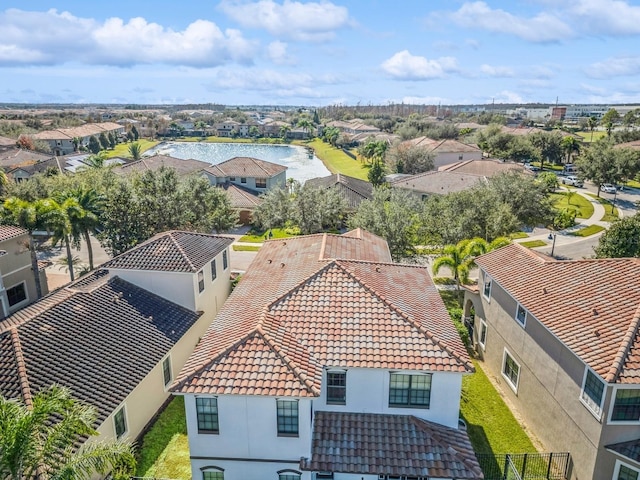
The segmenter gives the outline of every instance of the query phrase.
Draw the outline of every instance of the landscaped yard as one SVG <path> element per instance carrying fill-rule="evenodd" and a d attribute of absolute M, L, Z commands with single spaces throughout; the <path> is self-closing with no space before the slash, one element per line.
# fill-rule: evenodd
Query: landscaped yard
<path fill-rule="evenodd" d="M 118 157 L 130 158 L 129 150 L 130 142 L 117 144 L 113 150 L 107 150 L 107 158 Z M 148 150 L 155 146 L 161 142 L 144 139 L 140 139 L 136 142 L 141 146 L 141 154 Z"/>
<path fill-rule="evenodd" d="M 608 200 L 602 197 L 598 197 L 593 194 L 589 193 L 587 194 L 599 203 L 603 205 L 605 212 L 604 216 L 599 220 L 603 221 L 610 222 L 619 219 L 619 213 L 617 208 Z"/>
<path fill-rule="evenodd" d="M 252 230 L 247 234 L 243 236 L 239 239 L 240 242 L 253 243 L 262 243 L 266 240 L 270 239 L 289 238 L 296 235 L 289 233 L 284 229 L 275 228 L 265 232 L 256 232 Z M 268 232 L 272 233 L 266 239 L 265 237 L 268 233 Z"/>
<path fill-rule="evenodd" d="M 555 207 L 561 210 L 569 208 L 568 209 L 576 211 L 577 218 L 584 218 L 582 219 L 590 218 L 594 212 L 594 208 L 590 201 L 579 194 L 575 193 L 570 196 L 566 193 L 555 193 L 551 195 L 551 199 Z"/>
<path fill-rule="evenodd" d="M 260 248 L 260 246 L 256 245 L 257 246 L 247 245 L 232 245 L 233 251 L 252 251 L 257 252 Z"/>
<path fill-rule="evenodd" d="M 519 242 L 520 244 L 521 245 L 527 248 L 532 248 L 539 247 L 547 245 L 547 243 L 542 240 L 530 240 L 532 241 Z"/>
<path fill-rule="evenodd" d="M 330 145 L 317 138 L 311 141 L 302 143 L 302 145 L 308 146 L 313 148 L 317 157 L 321 159 L 327 168 L 333 173 L 339 173 L 364 180 L 368 180 L 367 176 L 368 172 L 361 162 L 350 157 L 341 150 Z"/>
<path fill-rule="evenodd" d="M 599 225 L 595 224 L 594 225 L 590 225 L 586 227 L 572 232 L 571 235 L 576 236 L 583 237 L 587 237 L 593 235 L 602 231 L 606 229 L 605 228 Z"/>
<path fill-rule="evenodd" d="M 576 132 L 579 136 L 583 137 L 586 142 L 590 142 L 593 140 L 594 142 L 599 139 L 606 136 L 607 132 L 603 130 L 604 131 L 598 131 L 594 130 L 593 132 L 589 131 L 582 131 Z"/>

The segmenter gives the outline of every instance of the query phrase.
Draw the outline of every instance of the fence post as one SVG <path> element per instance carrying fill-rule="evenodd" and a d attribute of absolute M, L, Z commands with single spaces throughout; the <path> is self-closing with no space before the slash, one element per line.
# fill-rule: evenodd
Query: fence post
<path fill-rule="evenodd" d="M 505 457 L 505 463 L 503 476 L 503 480 L 507 480 L 508 473 L 509 467 L 510 454 L 506 454 Z"/>
<path fill-rule="evenodd" d="M 550 452 L 549 456 L 547 474 L 547 480 L 549 480 L 550 476 L 551 469 L 552 463 L 553 452 Z"/>
<path fill-rule="evenodd" d="M 528 455 L 527 453 L 524 453 L 523 462 L 521 472 L 521 477 L 525 479 L 527 461 Z"/>

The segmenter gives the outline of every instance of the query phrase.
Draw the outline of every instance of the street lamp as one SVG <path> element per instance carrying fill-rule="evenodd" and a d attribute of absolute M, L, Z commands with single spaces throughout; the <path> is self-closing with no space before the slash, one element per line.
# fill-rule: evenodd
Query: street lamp
<path fill-rule="evenodd" d="M 551 252 L 550 256 L 551 254 L 552 258 L 554 256 L 554 252 L 556 240 L 556 233 L 549 232 L 548 238 L 549 240 L 553 240 Z"/>

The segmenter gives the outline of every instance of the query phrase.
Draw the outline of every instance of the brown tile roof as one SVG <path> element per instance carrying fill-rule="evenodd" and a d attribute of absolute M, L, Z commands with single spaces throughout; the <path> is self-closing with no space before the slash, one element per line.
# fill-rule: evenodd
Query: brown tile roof
<path fill-rule="evenodd" d="M 625 143 L 618 144 L 613 148 L 629 148 L 635 150 L 640 150 L 640 140 L 634 140 L 636 141 L 625 142 Z"/>
<path fill-rule="evenodd" d="M 319 411 L 314 414 L 314 422 L 311 459 L 301 459 L 301 469 L 306 470 L 357 474 L 407 476 L 433 478 L 479 479 L 483 476 L 467 435 L 465 431 L 450 428 L 409 415 L 330 412 Z"/>
<path fill-rule="evenodd" d="M 124 253 L 104 263 L 101 267 L 109 269 L 145 270 L 158 271 L 185 272 L 195 272 L 199 270 L 213 258 L 225 249 L 233 242 L 231 238 L 200 233 L 180 231 L 168 231 L 157 235 Z"/>
<path fill-rule="evenodd" d="M 4 151 L 0 151 L 0 166 L 6 171 L 8 171 L 18 167 L 26 167 L 45 161 L 50 160 L 53 156 L 50 154 L 43 154 L 38 152 L 16 148 Z"/>
<path fill-rule="evenodd" d="M 387 263 L 391 260 L 385 241 L 364 231 L 354 231 L 342 236 L 324 234 L 266 242 L 185 366 L 174 389 L 186 393 L 243 394 L 305 396 L 317 396 L 320 390 L 321 370 L 324 365 L 355 367 L 465 372 L 473 370 L 465 349 L 425 268 Z"/>
<path fill-rule="evenodd" d="M 249 157 L 235 157 L 207 168 L 206 171 L 217 177 L 242 177 L 269 178 L 287 170 L 286 166 Z"/>
<path fill-rule="evenodd" d="M 634 461 L 640 463 L 640 438 L 633 440 L 605 446 L 605 448 Z"/>
<path fill-rule="evenodd" d="M 215 185 L 225 190 L 229 198 L 232 208 L 237 209 L 243 209 L 252 210 L 263 201 L 256 192 L 238 185 L 233 184 L 229 182 Z"/>
<path fill-rule="evenodd" d="M 149 373 L 201 315 L 181 307 L 116 277 L 110 280 L 104 271 L 99 271 L 62 289 L 58 290 L 0 322 L 0 394 L 9 398 L 24 398 L 54 383 L 69 387 L 77 398 L 97 407 L 101 423 Z"/>
<path fill-rule="evenodd" d="M 0 225 L 0 242 L 24 235 L 28 233 L 27 231 L 21 228 L 16 226 L 6 225 Z"/>
<path fill-rule="evenodd" d="M 0 136 L 0 146 L 5 147 L 12 147 L 16 145 L 16 139 L 8 138 L 9 137 Z"/>
<path fill-rule="evenodd" d="M 43 131 L 36 134 L 34 138 L 45 140 L 71 139 L 75 137 L 86 137 L 96 135 L 96 136 L 103 132 L 108 132 L 124 128 L 119 124 L 111 122 L 104 122 L 100 123 L 89 123 L 77 127 L 54 129 L 56 130 Z"/>
<path fill-rule="evenodd" d="M 366 181 L 340 174 L 335 174 L 324 177 L 319 177 L 307 180 L 305 184 L 313 187 L 326 189 L 331 188 L 336 189 L 345 200 L 347 204 L 350 208 L 357 208 L 362 200 L 373 198 L 373 187 L 371 183 Z"/>
<path fill-rule="evenodd" d="M 512 244 L 476 258 L 476 263 L 516 300 L 520 303 L 561 341 L 606 381 L 612 383 L 640 383 L 640 259 L 601 259 L 558 261 L 540 256 L 517 244 Z"/>
<path fill-rule="evenodd" d="M 402 143 L 414 146 L 424 148 L 429 152 L 432 152 L 436 154 L 445 153 L 457 153 L 480 152 L 480 148 L 478 146 L 470 144 L 466 144 L 456 140 L 448 139 L 434 140 L 425 136 L 421 136 L 404 142 Z"/>
<path fill-rule="evenodd" d="M 125 164 L 113 169 L 114 173 L 121 175 L 128 175 L 137 172 L 143 172 L 149 170 L 158 170 L 163 167 L 174 168 L 179 175 L 186 175 L 202 171 L 210 166 L 210 163 L 192 159 L 181 159 L 165 155 L 159 154 L 143 158 L 142 159 Z"/>
<path fill-rule="evenodd" d="M 444 171 L 431 171 L 407 177 L 401 177 L 391 182 L 391 186 L 395 188 L 401 188 L 427 194 L 438 194 L 443 195 L 468 189 L 486 180 L 486 176 L 475 174 Z"/>
<path fill-rule="evenodd" d="M 480 160 L 469 160 L 443 166 L 438 169 L 440 171 L 445 171 L 466 174 L 481 175 L 487 177 L 491 177 L 501 173 L 514 171 L 529 175 L 535 175 L 531 171 L 525 168 L 523 164 L 511 162 L 505 162 L 495 159 L 484 159 Z"/>

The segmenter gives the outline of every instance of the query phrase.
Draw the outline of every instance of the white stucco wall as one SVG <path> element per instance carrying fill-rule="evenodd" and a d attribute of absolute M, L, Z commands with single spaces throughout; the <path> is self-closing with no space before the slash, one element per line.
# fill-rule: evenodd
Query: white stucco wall
<path fill-rule="evenodd" d="M 293 470 L 301 473 L 301 480 L 311 480 L 314 478 L 310 472 L 302 472 L 299 468 L 299 461 L 292 463 L 270 462 L 237 462 L 225 460 L 209 459 L 192 459 L 192 480 L 203 480 L 202 468 L 214 466 L 224 470 L 224 480 L 278 480 L 278 472 L 284 470 Z M 354 480 L 360 480 L 360 476 L 356 476 Z M 376 475 L 372 480 L 378 480 Z"/>

